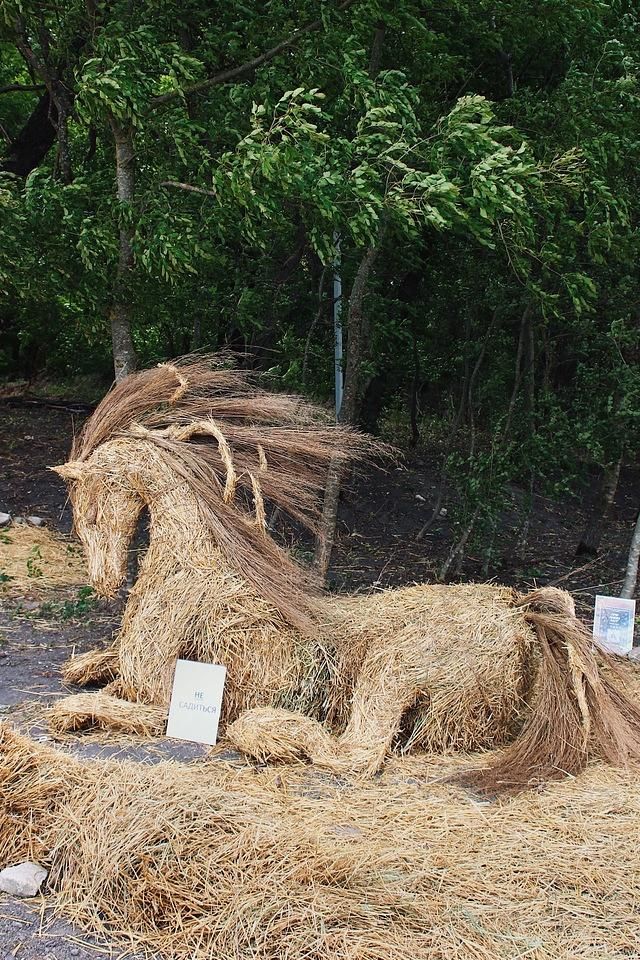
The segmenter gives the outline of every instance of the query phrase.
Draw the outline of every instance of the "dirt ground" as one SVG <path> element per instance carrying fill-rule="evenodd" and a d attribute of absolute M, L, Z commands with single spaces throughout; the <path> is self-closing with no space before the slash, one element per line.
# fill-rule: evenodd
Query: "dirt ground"
<path fill-rule="evenodd" d="M 74 600 L 78 590 L 67 588 L 44 595 L 34 580 L 34 590 L 18 597 L 0 593 L 0 719 L 6 717 L 38 740 L 50 739 L 45 717 L 46 709 L 59 697 L 73 691 L 62 687 L 58 670 L 71 653 L 107 643 L 119 622 L 121 603 L 95 602 L 85 608 Z M 66 460 L 73 432 L 83 415 L 68 410 L 4 408 L 0 444 L 0 512 L 41 517 L 50 528 L 68 534 L 72 520 L 63 485 L 46 467 Z M 102 956 L 117 957 L 121 954 L 52 915 L 43 896 L 26 901 L 0 894 L 0 960 L 16 957 L 20 960 L 94 960 Z M 75 754 L 86 757 L 124 756 L 150 764 L 170 757 L 186 761 L 205 754 L 206 747 L 169 740 L 154 741 L 152 749 L 141 743 L 124 749 L 121 743 L 96 742 L 90 737 L 72 744 Z"/>
<path fill-rule="evenodd" d="M 437 469 L 423 456 L 383 471 L 373 470 L 354 479 L 345 492 L 331 582 L 334 589 L 378 588 L 432 579 L 451 547 L 453 531 L 446 516 L 433 526 L 424 541 L 416 543 L 416 533 L 430 515 L 438 483 Z M 107 643 L 118 624 L 123 602 L 77 602 L 77 589 L 67 588 L 53 599 L 45 597 L 35 588 L 19 596 L 0 593 L 0 719 L 7 716 L 34 737 L 50 739 L 44 716 L 47 706 L 64 693 L 59 676 L 60 665 L 71 653 Z M 494 565 L 484 575 L 480 557 L 468 557 L 460 575 L 465 579 L 497 579 L 524 589 L 552 583 L 571 589 L 587 622 L 597 593 L 617 593 L 622 579 L 628 541 L 635 516 L 638 474 L 630 469 L 623 476 L 599 557 L 586 562 L 573 557 L 590 501 L 578 505 L 574 500 L 554 501 L 537 498 L 532 516 L 530 543 L 525 561 L 515 564 L 513 553 L 519 492 L 516 488 L 499 524 Z M 71 528 L 71 516 L 63 482 L 46 467 L 66 460 L 71 440 L 87 409 L 0 403 L 2 426 L 0 433 L 0 512 L 41 517 L 49 528 L 68 534 Z M 0 895 L 0 960 L 16 957 L 28 960 L 66 960 L 109 955 L 108 949 L 49 915 L 44 897 L 25 902 Z M 127 756 L 148 763 L 171 757 L 185 761 L 202 755 L 206 748 L 164 740 L 130 746 L 88 738 L 65 747 L 83 756 Z"/>
<path fill-rule="evenodd" d="M 447 515 L 439 518 L 419 543 L 415 536 L 431 514 L 439 480 L 438 464 L 425 453 L 384 469 L 370 469 L 351 478 L 344 491 L 330 583 L 340 589 L 378 588 L 434 579 L 453 542 L 452 505 L 445 496 L 443 503 Z M 588 610 L 597 592 L 615 593 L 622 583 L 626 554 L 636 514 L 640 469 L 630 466 L 623 470 L 611 518 L 607 523 L 598 558 L 576 561 L 575 552 L 597 484 L 588 482 L 580 499 L 565 497 L 556 501 L 538 495 L 535 499 L 525 557 L 516 560 L 514 552 L 524 491 L 513 485 L 499 521 L 492 561 L 487 571 L 472 549 L 458 576 L 466 580 L 496 579 L 524 590 L 553 582 L 570 589 Z M 66 460 L 74 432 L 78 430 L 89 409 L 83 406 L 60 408 L 1 401 L 2 427 L 0 434 L 0 511 L 41 516 L 55 529 L 70 531 L 71 517 L 63 481 L 45 468 Z"/>
<path fill-rule="evenodd" d="M 23 901 L 0 894 L 0 959 L 5 960 L 87 960 L 97 960 L 105 956 L 116 959 L 122 954 L 109 951 L 104 944 L 73 929 L 69 924 L 52 916 L 44 898 Z M 133 954 L 126 954 L 132 960 L 136 960 Z"/>

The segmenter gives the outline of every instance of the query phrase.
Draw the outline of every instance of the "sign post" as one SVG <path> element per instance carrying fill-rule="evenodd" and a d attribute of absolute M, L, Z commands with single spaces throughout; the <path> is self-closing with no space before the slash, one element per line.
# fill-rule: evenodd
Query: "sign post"
<path fill-rule="evenodd" d="M 610 652 L 625 655 L 629 653 L 633 646 L 635 611 L 635 600 L 597 595 L 596 599 L 593 632 L 593 636 L 602 648 Z"/>
<path fill-rule="evenodd" d="M 216 743 L 218 726 L 220 717 L 226 670 L 225 666 L 182 660 L 177 660 L 167 726 L 167 736 L 174 738 L 212 745 Z"/>

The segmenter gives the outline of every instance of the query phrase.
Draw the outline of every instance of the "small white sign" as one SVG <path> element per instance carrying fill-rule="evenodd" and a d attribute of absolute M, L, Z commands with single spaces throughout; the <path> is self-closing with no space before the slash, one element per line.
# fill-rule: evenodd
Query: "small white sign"
<path fill-rule="evenodd" d="M 610 652 L 621 654 L 627 654 L 633 646 L 635 611 L 635 600 L 597 595 L 596 599 L 593 632 L 594 637 L 602 648 Z"/>
<path fill-rule="evenodd" d="M 216 743 L 226 672 L 226 668 L 221 665 L 177 660 L 167 726 L 167 736 L 212 745 Z"/>

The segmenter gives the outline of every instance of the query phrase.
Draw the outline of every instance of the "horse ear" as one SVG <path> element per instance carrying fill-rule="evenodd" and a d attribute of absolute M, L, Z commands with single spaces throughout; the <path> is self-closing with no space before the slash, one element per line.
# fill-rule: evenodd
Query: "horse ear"
<path fill-rule="evenodd" d="M 70 461 L 61 465 L 48 468 L 62 477 L 65 481 L 80 480 L 85 475 L 86 469 L 84 464 L 78 461 Z"/>

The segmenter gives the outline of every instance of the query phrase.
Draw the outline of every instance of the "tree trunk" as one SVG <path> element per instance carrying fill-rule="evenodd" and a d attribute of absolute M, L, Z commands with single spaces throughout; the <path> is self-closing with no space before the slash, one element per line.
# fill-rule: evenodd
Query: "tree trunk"
<path fill-rule="evenodd" d="M 483 362 L 489 340 L 497 320 L 498 314 L 496 309 L 493 314 L 485 335 L 480 354 L 476 361 L 473 370 L 470 369 L 469 358 L 465 358 L 465 367 L 458 408 L 449 432 L 449 438 L 442 461 L 434 507 L 430 516 L 421 527 L 416 536 L 416 542 L 420 542 L 435 522 L 440 514 L 444 497 L 447 478 L 446 464 L 456 436 L 464 420 L 465 412 L 469 413 L 470 431 L 472 439 L 469 455 L 472 459 L 475 448 L 475 430 L 472 406 L 472 392 Z M 468 316 L 465 328 L 465 342 L 469 342 L 471 338 L 471 320 Z"/>
<path fill-rule="evenodd" d="M 620 596 L 629 599 L 633 598 L 637 586 L 638 572 L 640 557 L 640 512 L 639 512 L 632 537 L 628 557 L 624 584 Z"/>
<path fill-rule="evenodd" d="M 532 471 L 530 471 L 529 480 L 529 488 L 524 515 L 516 539 L 513 553 L 515 558 L 521 563 L 525 561 L 528 545 L 531 525 L 531 521 L 535 502 L 535 477 Z"/>
<path fill-rule="evenodd" d="M 360 397 L 360 379 L 362 363 L 365 353 L 366 338 L 364 334 L 364 300 L 372 269 L 380 249 L 384 231 L 381 227 L 377 241 L 367 249 L 360 263 L 352 286 L 347 315 L 347 357 L 343 398 L 338 420 L 342 423 L 351 424 L 356 422 Z M 321 578 L 326 579 L 334 542 L 342 476 L 342 464 L 338 458 L 333 458 L 328 469 L 322 517 L 316 543 L 315 563 Z"/>
<path fill-rule="evenodd" d="M 530 310 L 527 314 L 527 319 L 525 331 L 525 367 L 527 376 L 526 381 L 526 390 L 527 412 L 529 421 L 530 430 L 533 436 L 536 428 L 535 421 L 535 396 L 536 374 L 535 331 L 533 319 L 532 319 Z"/>
<path fill-rule="evenodd" d="M 119 234 L 119 258 L 112 302 L 109 312 L 112 338 L 115 378 L 118 382 L 136 369 L 137 359 L 131 333 L 130 302 L 129 283 L 133 269 L 132 232 L 130 224 L 125 221 L 121 223 Z M 132 128 L 112 118 L 111 123 L 116 151 L 116 172 L 118 200 L 130 208 L 135 196 L 135 159 Z M 126 219 L 130 217 L 131 209 L 126 209 Z"/>
<path fill-rule="evenodd" d="M 610 514 L 617 490 L 623 460 L 622 455 L 613 463 L 609 464 L 604 467 L 600 490 L 592 509 L 576 550 L 576 556 L 597 556 L 605 524 Z"/>
<path fill-rule="evenodd" d="M 452 547 L 438 574 L 438 581 L 445 581 L 452 565 L 463 554 L 473 530 L 480 511 L 479 504 L 475 509 L 468 524 L 464 529 L 460 538 Z"/>
<path fill-rule="evenodd" d="M 420 386 L 421 374 L 421 370 L 417 335 L 415 321 L 412 325 L 412 342 L 413 364 L 414 368 L 410 396 L 410 417 L 411 435 L 409 443 L 410 447 L 414 449 L 417 447 L 420 440 L 420 435 L 418 417 L 418 401 Z"/>
<path fill-rule="evenodd" d="M 20 177 L 26 177 L 33 169 L 37 168 L 49 151 L 56 139 L 56 130 L 52 116 L 52 108 L 50 95 L 47 90 L 42 95 L 22 129 L 14 139 L 10 147 L 0 162 L 0 169 L 5 172 L 14 174 Z"/>
<path fill-rule="evenodd" d="M 524 317 L 525 326 L 523 331 L 524 351 L 524 370 L 526 375 L 525 390 L 526 410 L 530 433 L 533 438 L 536 433 L 535 403 L 536 389 L 536 363 L 534 322 L 530 310 L 526 310 Z M 534 470 L 530 469 L 528 508 L 517 541 L 515 549 L 516 556 L 523 562 L 528 546 L 533 506 L 535 501 L 536 479 Z"/>
<path fill-rule="evenodd" d="M 520 324 L 519 336 L 516 355 L 514 378 L 514 383 L 508 409 L 504 430 L 504 438 L 508 443 L 511 426 L 523 373 L 522 368 L 522 359 L 526 327 L 527 327 L 530 307 L 526 306 Z"/>
<path fill-rule="evenodd" d="M 194 351 L 200 349 L 202 342 L 202 320 L 200 312 L 196 311 L 194 315 L 189 350 Z"/>
<path fill-rule="evenodd" d="M 468 385 L 466 393 L 466 399 L 469 425 L 470 439 L 469 462 L 471 463 L 475 455 L 476 434 L 474 410 L 473 407 L 473 394 L 475 387 L 491 336 L 497 323 L 498 313 L 497 308 L 493 313 L 484 338 L 480 353 L 474 366 L 468 381 Z"/>
<path fill-rule="evenodd" d="M 447 474 L 446 465 L 456 437 L 461 425 L 466 407 L 469 373 L 469 366 L 467 361 L 463 380 L 457 412 L 451 424 L 447 444 L 442 458 L 435 501 L 430 517 L 425 522 L 416 535 L 416 542 L 420 542 L 436 521 L 442 509 L 447 481 Z"/>
<path fill-rule="evenodd" d="M 379 253 L 382 240 L 383 231 L 381 228 L 376 242 L 367 249 L 358 267 L 351 291 L 349 302 L 347 325 L 348 346 L 343 397 L 339 418 L 340 422 L 352 424 L 356 421 L 361 391 L 361 369 L 365 351 L 365 326 L 364 299 L 370 278 L 372 268 Z"/>
<path fill-rule="evenodd" d="M 321 319 L 323 311 L 326 309 L 326 302 L 324 298 L 324 285 L 328 267 L 325 265 L 322 269 L 318 285 L 318 304 L 316 312 L 312 321 L 308 328 L 303 355 L 301 378 L 303 386 L 306 388 L 307 383 L 309 356 L 313 335 L 317 326 Z"/>
<path fill-rule="evenodd" d="M 58 112 L 57 127 L 59 176 L 62 182 L 67 185 L 71 183 L 73 178 L 69 145 L 68 123 L 68 119 L 70 111 L 70 105 L 67 97 L 56 97 L 56 104 Z"/>
<path fill-rule="evenodd" d="M 376 24 L 370 56 L 369 67 L 368 71 L 371 78 L 375 78 L 380 73 L 384 42 L 386 33 L 386 27 L 384 22 L 380 21 Z"/>
<path fill-rule="evenodd" d="M 507 99 L 513 96 L 515 88 L 513 70 L 513 55 L 503 50 L 498 50 L 498 57 L 499 61 L 502 66 L 504 71 L 506 94 Z"/>

